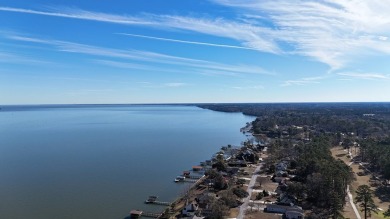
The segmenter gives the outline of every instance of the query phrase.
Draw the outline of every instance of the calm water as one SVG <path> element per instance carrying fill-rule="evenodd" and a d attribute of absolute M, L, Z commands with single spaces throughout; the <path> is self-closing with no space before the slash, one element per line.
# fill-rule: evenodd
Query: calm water
<path fill-rule="evenodd" d="M 64 107 L 2 107 L 0 114 L 0 218 L 15 219 L 31 218 L 36 219 L 93 219 L 123 219 L 131 209 L 159 211 L 159 207 L 155 207 L 143 204 L 148 195 L 158 195 L 161 200 L 172 201 L 185 190 L 186 184 L 174 184 L 173 179 L 184 170 L 207 159 L 222 146 L 229 144 L 237 145 L 246 138 L 239 130 L 245 123 L 253 120 L 253 118 L 238 114 L 215 112 L 194 107 L 186 106 L 70 106 Z"/>

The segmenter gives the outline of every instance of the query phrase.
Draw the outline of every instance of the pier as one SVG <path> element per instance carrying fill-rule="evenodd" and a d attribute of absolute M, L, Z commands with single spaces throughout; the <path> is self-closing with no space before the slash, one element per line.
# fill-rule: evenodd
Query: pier
<path fill-rule="evenodd" d="M 149 198 L 144 202 L 147 204 L 152 204 L 161 205 L 170 206 L 172 203 L 169 202 L 157 201 L 157 198 L 159 197 L 155 196 L 149 196 Z"/>
<path fill-rule="evenodd" d="M 199 179 L 186 179 L 182 182 L 192 183 L 196 183 Z"/>
<path fill-rule="evenodd" d="M 189 175 L 187 176 L 186 177 L 186 178 L 193 179 L 199 179 L 203 177 L 202 175 Z"/>
<path fill-rule="evenodd" d="M 130 218 L 134 218 L 145 217 L 156 218 L 160 218 L 162 215 L 162 213 L 157 213 L 147 212 L 139 210 L 134 210 L 130 211 Z"/>

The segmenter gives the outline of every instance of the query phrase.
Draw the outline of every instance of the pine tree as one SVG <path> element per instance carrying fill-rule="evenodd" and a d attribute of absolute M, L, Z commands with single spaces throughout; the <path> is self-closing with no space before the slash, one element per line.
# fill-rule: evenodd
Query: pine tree
<path fill-rule="evenodd" d="M 371 212 L 377 212 L 377 207 L 374 202 L 372 198 L 372 191 L 368 185 L 363 185 L 359 186 L 356 192 L 357 194 L 355 201 L 358 203 L 360 203 L 359 206 L 363 209 L 361 209 L 364 213 L 364 218 L 367 219 L 367 216 L 371 216 Z"/>

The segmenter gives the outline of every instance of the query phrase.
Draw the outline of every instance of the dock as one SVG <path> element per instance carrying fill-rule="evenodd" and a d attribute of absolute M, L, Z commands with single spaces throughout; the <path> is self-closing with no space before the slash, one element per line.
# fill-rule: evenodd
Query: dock
<path fill-rule="evenodd" d="M 155 196 L 149 196 L 149 198 L 144 202 L 147 204 L 151 204 L 162 205 L 169 206 L 173 203 L 161 201 L 157 201 L 157 198 L 159 197 Z"/>
<path fill-rule="evenodd" d="M 203 177 L 202 175 L 189 175 L 187 176 L 186 177 L 186 178 L 193 179 L 199 179 Z"/>
<path fill-rule="evenodd" d="M 182 182 L 192 183 L 196 183 L 199 179 L 186 179 Z"/>
<path fill-rule="evenodd" d="M 148 217 L 153 218 L 160 218 L 162 215 L 162 213 L 157 213 L 147 212 L 139 210 L 133 210 L 131 211 L 130 212 L 130 218 Z"/>

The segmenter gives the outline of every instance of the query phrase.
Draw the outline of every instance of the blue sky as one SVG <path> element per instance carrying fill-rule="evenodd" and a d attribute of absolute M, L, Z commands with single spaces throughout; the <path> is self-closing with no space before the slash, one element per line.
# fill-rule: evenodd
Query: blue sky
<path fill-rule="evenodd" d="M 368 1 L 352 0 L 209 0 L 133 0 L 129 1 L 107 0 L 93 0 L 75 1 L 71 0 L 25 1 L 0 0 L 0 104 L 111 103 L 183 103 L 206 102 L 326 102 L 355 101 L 390 101 L 390 0 L 372 0 Z"/>

